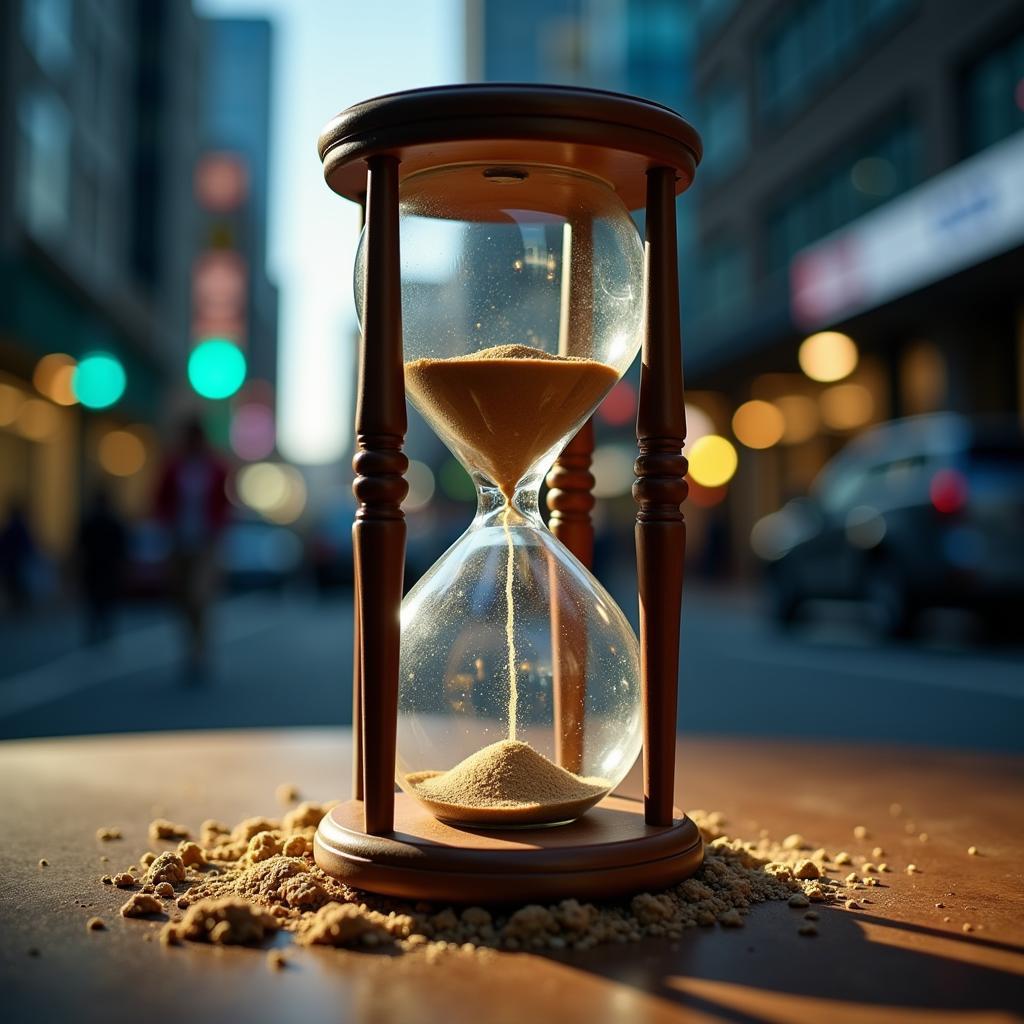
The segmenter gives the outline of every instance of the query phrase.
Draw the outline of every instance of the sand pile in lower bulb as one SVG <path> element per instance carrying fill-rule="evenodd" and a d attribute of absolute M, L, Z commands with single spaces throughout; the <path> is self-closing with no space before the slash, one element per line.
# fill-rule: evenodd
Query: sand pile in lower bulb
<path fill-rule="evenodd" d="M 439 961 L 451 955 L 493 956 L 495 950 L 585 950 L 602 944 L 632 942 L 651 937 L 680 938 L 686 930 L 702 926 L 740 927 L 753 905 L 770 900 L 788 900 L 800 935 L 815 935 L 813 903 L 837 904 L 853 911 L 866 904 L 882 868 L 857 855 L 861 873 L 851 871 L 851 854 L 817 849 L 797 834 L 775 842 L 764 831 L 756 842 L 727 837 L 722 814 L 690 811 L 707 845 L 704 864 L 694 876 L 666 890 L 597 905 L 569 899 L 550 905 L 529 905 L 518 908 L 450 907 L 378 898 L 350 889 L 321 871 L 312 860 L 312 837 L 328 804 L 303 803 L 279 819 L 248 818 L 232 828 L 206 820 L 195 836 L 159 853 L 147 851 L 129 868 L 102 881 L 133 891 L 121 914 L 167 922 L 158 934 L 169 946 L 185 942 L 262 946 L 278 932 L 291 933 L 294 944 L 409 952 Z M 267 955 L 269 968 L 287 967 L 288 953 L 276 948 Z M 85 923 L 91 934 L 104 935 L 102 917 Z M 150 940 L 156 932 L 143 929 L 140 936 Z"/>
<path fill-rule="evenodd" d="M 405 781 L 437 817 L 455 822 L 516 825 L 552 823 L 574 819 L 598 802 L 612 788 L 609 780 L 597 777 L 580 777 L 557 765 L 524 741 L 502 740 L 479 750 L 449 770 L 411 773 Z"/>

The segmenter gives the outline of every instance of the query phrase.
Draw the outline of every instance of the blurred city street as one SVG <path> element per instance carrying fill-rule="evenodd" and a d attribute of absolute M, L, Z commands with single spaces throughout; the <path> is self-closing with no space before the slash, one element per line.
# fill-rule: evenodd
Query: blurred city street
<path fill-rule="evenodd" d="M 683 624 L 679 727 L 685 733 L 776 736 L 937 745 L 1008 751 L 1023 751 L 1024 689 L 1018 648 L 980 648 L 967 645 L 968 624 L 952 616 L 935 621 L 935 636 L 953 636 L 947 643 L 933 638 L 917 646 L 878 645 L 853 606 L 836 606 L 786 634 L 767 621 L 753 595 L 693 587 L 688 590 Z M 253 593 L 225 599 L 216 609 L 216 646 L 208 679 L 190 684 L 183 675 L 178 625 L 154 609 L 123 621 L 123 631 L 106 646 L 78 647 L 78 625 L 71 617 L 57 625 L 48 618 L 33 644 L 23 627 L 18 667 L 0 678 L 0 738 L 146 730 L 348 724 L 351 720 L 351 601 L 346 595 L 321 600 L 306 595 Z M 632 610 L 627 593 L 618 593 L 623 609 Z M 8 649 L 9 620 L 0 639 Z"/>

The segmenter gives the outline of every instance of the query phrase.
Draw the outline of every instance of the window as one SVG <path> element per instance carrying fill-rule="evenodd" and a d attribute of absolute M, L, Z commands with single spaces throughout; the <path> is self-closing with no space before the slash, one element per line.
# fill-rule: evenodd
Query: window
<path fill-rule="evenodd" d="M 746 250 L 733 238 L 720 238 L 703 245 L 699 260 L 699 292 L 694 297 L 698 316 L 716 317 L 727 311 L 741 311 L 746 304 L 749 296 L 749 263 Z"/>
<path fill-rule="evenodd" d="M 1018 33 L 979 60 L 967 71 L 964 91 L 964 128 L 966 155 L 972 154 L 1024 128 L 1024 31 Z"/>
<path fill-rule="evenodd" d="M 777 121 L 792 115 L 810 100 L 817 90 L 870 45 L 875 44 L 896 18 L 910 9 L 915 0 L 799 0 L 788 5 L 784 14 L 772 22 L 761 38 L 758 49 L 757 72 L 759 113 L 768 120 Z"/>
<path fill-rule="evenodd" d="M 18 107 L 19 145 L 18 204 L 25 226 L 36 235 L 47 236 L 66 230 L 69 212 L 71 125 L 69 114 L 61 101 L 50 92 L 34 92 L 22 95 Z"/>
<path fill-rule="evenodd" d="M 797 251 L 922 181 L 921 137 L 917 126 L 908 115 L 903 115 L 863 143 L 850 148 L 792 187 L 767 213 L 765 235 L 765 269 L 768 277 L 783 272 Z"/>
<path fill-rule="evenodd" d="M 71 9 L 70 0 L 23 0 L 22 15 L 23 37 L 26 45 L 42 69 L 50 74 L 60 74 L 68 68 L 72 58 Z"/>
<path fill-rule="evenodd" d="M 704 102 L 701 126 L 704 142 L 704 158 L 702 164 L 702 173 L 709 178 L 717 178 L 726 174 L 739 163 L 747 150 L 749 131 L 746 99 L 740 82 L 730 82 L 716 85 L 711 88 Z"/>

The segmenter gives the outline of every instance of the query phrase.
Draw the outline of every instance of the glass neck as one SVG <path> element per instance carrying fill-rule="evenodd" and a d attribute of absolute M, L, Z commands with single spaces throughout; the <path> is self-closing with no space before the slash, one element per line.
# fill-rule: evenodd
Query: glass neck
<path fill-rule="evenodd" d="M 526 478 L 519 483 L 509 503 L 502 491 L 489 480 L 482 476 L 473 473 L 473 479 L 477 489 L 478 507 L 473 527 L 517 525 L 546 529 L 539 510 L 539 490 L 542 474 Z"/>

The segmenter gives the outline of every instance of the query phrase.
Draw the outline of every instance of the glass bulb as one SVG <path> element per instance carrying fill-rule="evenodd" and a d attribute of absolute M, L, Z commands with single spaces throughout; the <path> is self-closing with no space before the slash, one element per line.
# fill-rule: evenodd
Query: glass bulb
<path fill-rule="evenodd" d="M 638 642 L 621 611 L 597 580 L 548 532 L 538 513 L 538 485 L 558 454 L 632 362 L 641 344 L 643 249 L 631 215 L 608 184 L 587 175 L 548 166 L 471 164 L 434 169 L 409 176 L 400 185 L 401 286 L 406 394 L 473 477 L 478 490 L 479 512 L 467 531 L 412 589 L 402 604 L 397 781 L 440 818 L 466 825 L 508 827 L 559 823 L 582 815 L 620 782 L 636 759 L 642 741 Z M 365 234 L 356 261 L 356 309 L 362 319 Z"/>

